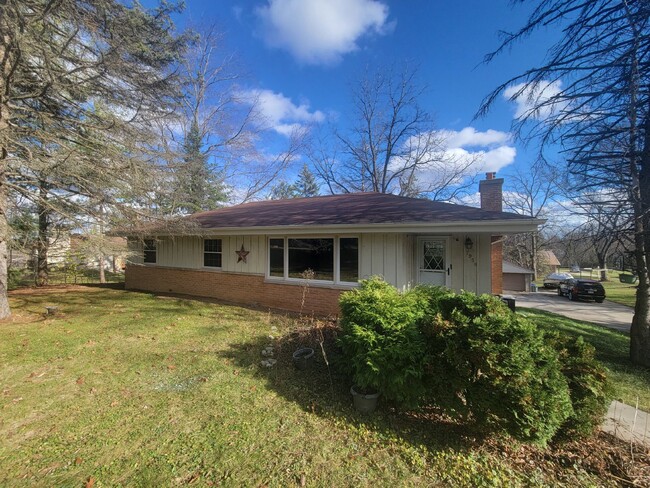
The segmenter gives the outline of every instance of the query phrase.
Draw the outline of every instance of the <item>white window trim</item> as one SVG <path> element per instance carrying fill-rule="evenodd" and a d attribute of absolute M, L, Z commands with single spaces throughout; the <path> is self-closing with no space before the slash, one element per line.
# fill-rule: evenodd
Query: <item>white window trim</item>
<path fill-rule="evenodd" d="M 202 246 L 202 252 L 201 257 L 202 269 L 208 270 L 219 271 L 223 269 L 224 256 L 223 249 L 224 244 L 223 242 L 223 238 L 219 237 L 204 237 L 201 242 Z M 209 251 L 208 254 L 221 254 L 221 266 L 217 267 L 218 266 L 205 266 L 205 253 L 206 255 L 205 246 L 205 240 L 221 240 L 221 252 L 215 252 Z"/>
<path fill-rule="evenodd" d="M 267 249 L 267 259 L 265 273 L 265 279 L 272 282 L 287 283 L 301 285 L 310 284 L 314 285 L 352 287 L 358 286 L 358 281 L 354 282 L 340 281 L 340 238 L 356 238 L 358 243 L 358 263 L 357 276 L 360 277 L 360 271 L 361 261 L 360 256 L 361 252 L 360 239 L 359 235 L 293 235 L 289 236 L 285 235 L 272 235 L 267 237 L 266 247 Z M 333 239 L 333 280 L 318 280 L 316 279 L 308 280 L 301 278 L 292 278 L 288 276 L 289 249 L 288 244 L 288 239 Z M 283 277 L 271 276 L 270 271 L 270 262 L 271 258 L 270 243 L 272 239 L 283 239 L 283 258 L 284 264 Z"/>

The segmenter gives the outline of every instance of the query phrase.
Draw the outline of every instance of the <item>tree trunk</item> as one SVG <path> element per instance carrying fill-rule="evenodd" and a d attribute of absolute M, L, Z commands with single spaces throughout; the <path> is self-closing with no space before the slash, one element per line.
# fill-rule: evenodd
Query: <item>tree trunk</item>
<path fill-rule="evenodd" d="M 531 255 L 533 274 L 533 279 L 537 281 L 538 275 L 538 255 L 537 248 L 538 244 L 537 233 L 533 232 L 531 235 Z"/>
<path fill-rule="evenodd" d="M 8 89 L 8 78 L 11 71 L 11 62 L 13 57 L 6 52 L 9 44 L 8 25 L 0 18 L 0 30 L 3 34 L 0 40 L 0 84 L 0 320 L 11 316 L 7 293 L 8 280 L 7 257 L 7 244 L 9 236 L 9 227 L 6 214 L 7 204 L 7 188 L 6 184 L 7 178 L 6 174 L 8 154 L 9 108 L 7 97 Z"/>
<path fill-rule="evenodd" d="M 597 253 L 598 264 L 600 269 L 600 281 L 608 281 L 607 268 L 607 263 L 606 265 L 607 257 L 608 256 L 601 254 L 603 253 Z"/>
<path fill-rule="evenodd" d="M 47 205 L 48 192 L 46 182 L 40 179 L 39 186 L 39 200 L 37 205 L 38 219 L 38 229 L 37 256 L 37 265 L 36 286 L 47 286 L 49 279 L 49 267 L 48 262 L 49 240 L 49 211 Z"/>
<path fill-rule="evenodd" d="M 630 331 L 630 358 L 633 363 L 650 367 L 650 277 L 648 271 L 647 261 L 648 257 L 647 253 L 650 248 L 650 237 L 647 233 L 649 228 L 650 220 L 647 213 L 650 208 L 650 115 L 644 122 L 645 134 L 639 163 L 640 167 L 638 186 L 638 194 L 633 195 L 635 220 L 635 254 L 638 277 L 638 284 L 634 315 Z"/>
<path fill-rule="evenodd" d="M 105 258 L 103 254 L 100 254 L 99 259 L 99 279 L 100 283 L 106 283 L 105 270 Z"/>

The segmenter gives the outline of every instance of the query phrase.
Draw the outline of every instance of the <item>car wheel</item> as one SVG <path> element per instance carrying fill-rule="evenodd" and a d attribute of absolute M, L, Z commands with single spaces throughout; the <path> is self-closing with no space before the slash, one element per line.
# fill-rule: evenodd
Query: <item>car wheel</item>
<path fill-rule="evenodd" d="M 604 299 L 596 299 L 595 301 L 598 303 L 603 303 Z"/>
<path fill-rule="evenodd" d="M 572 291 L 569 291 L 567 297 L 568 295 L 569 300 L 573 301 L 577 301 L 577 297 L 573 295 Z"/>

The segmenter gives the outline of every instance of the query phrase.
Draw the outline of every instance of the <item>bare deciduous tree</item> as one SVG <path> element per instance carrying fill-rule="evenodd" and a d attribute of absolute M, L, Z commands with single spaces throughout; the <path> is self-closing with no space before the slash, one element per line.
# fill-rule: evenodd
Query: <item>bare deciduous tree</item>
<path fill-rule="evenodd" d="M 444 137 L 436 128 L 429 113 L 421 107 L 419 100 L 425 89 L 417 83 L 417 71 L 406 68 L 397 73 L 394 69 L 381 69 L 374 73 L 367 73 L 352 90 L 352 99 L 354 110 L 350 117 L 353 122 L 349 129 L 336 131 L 334 135 L 335 149 L 318 148 L 311 153 L 310 158 L 317 174 L 325 182 L 331 193 L 367 191 L 413 196 L 423 195 L 442 200 L 454 198 L 467 190 L 476 171 L 471 170 L 477 162 L 475 158 L 453 157 L 447 152 Z"/>
<path fill-rule="evenodd" d="M 624 193 L 633 213 L 636 267 L 639 277 L 634 317 L 631 328 L 630 355 L 633 362 L 650 367 L 650 276 L 648 270 L 648 260 L 650 252 L 650 3 L 644 0 L 540 0 L 527 22 L 519 31 L 507 35 L 499 49 L 487 57 L 488 61 L 537 29 L 555 25 L 561 27 L 562 36 L 548 51 L 546 59 L 537 66 L 505 82 L 486 98 L 479 112 L 484 114 L 496 99 L 504 93 L 523 107 L 515 126 L 520 135 L 537 140 L 542 150 L 559 143 L 564 151 L 570 172 L 581 181 L 578 189 L 616 188 Z"/>
<path fill-rule="evenodd" d="M 506 210 L 538 219 L 548 218 L 548 208 L 559 194 L 559 175 L 556 169 L 540 162 L 535 164 L 526 172 L 520 171 L 508 176 L 507 181 L 512 190 L 504 192 L 504 206 Z M 550 219 L 535 232 L 510 236 L 506 237 L 504 244 L 504 254 L 511 256 L 519 256 L 518 264 L 533 270 L 535 279 L 537 280 L 540 262 L 538 255 L 539 251 L 544 248 L 543 232 L 555 223 Z"/>

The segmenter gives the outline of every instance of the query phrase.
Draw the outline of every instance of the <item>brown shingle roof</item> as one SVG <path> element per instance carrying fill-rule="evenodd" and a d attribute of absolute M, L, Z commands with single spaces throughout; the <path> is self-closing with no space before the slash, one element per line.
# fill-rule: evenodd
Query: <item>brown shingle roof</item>
<path fill-rule="evenodd" d="M 410 198 L 378 193 L 352 193 L 338 195 L 282 200 L 271 200 L 248 203 L 195 214 L 189 217 L 203 229 L 214 228 L 281 226 L 395 224 L 447 222 L 482 222 L 512 220 L 533 220 L 527 217 L 512 213 L 488 211 L 473 207 L 421 199 Z"/>

